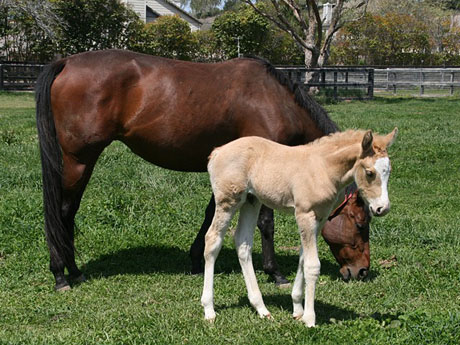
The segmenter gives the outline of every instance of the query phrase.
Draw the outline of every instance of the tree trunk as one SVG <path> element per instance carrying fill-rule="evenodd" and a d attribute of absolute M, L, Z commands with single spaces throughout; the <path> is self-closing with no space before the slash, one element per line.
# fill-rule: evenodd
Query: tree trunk
<path fill-rule="evenodd" d="M 304 60 L 306 69 L 307 68 L 315 68 L 320 67 L 318 64 L 320 55 L 318 50 L 316 50 L 312 51 L 308 49 L 304 49 L 305 60 Z M 319 81 L 319 73 L 317 72 L 308 72 L 308 70 L 305 74 L 305 81 L 304 83 L 306 84 Z M 308 92 L 311 93 L 317 93 L 318 89 L 317 87 L 309 87 L 305 85 Z"/>

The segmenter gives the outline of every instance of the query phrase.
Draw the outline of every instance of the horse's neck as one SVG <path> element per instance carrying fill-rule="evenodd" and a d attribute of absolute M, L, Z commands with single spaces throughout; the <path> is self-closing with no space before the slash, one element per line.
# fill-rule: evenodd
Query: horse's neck
<path fill-rule="evenodd" d="M 353 182 L 354 176 L 354 172 L 356 167 L 356 163 L 361 153 L 361 143 L 354 143 L 349 145 L 345 146 L 326 155 L 326 159 L 330 168 L 330 170 L 333 175 L 331 177 L 339 191 L 347 185 Z"/>

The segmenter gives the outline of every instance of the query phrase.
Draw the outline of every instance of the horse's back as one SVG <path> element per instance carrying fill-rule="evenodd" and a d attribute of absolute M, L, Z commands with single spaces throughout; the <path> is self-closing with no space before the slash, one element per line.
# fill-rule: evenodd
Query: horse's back
<path fill-rule="evenodd" d="M 111 50 L 78 54 L 65 59 L 65 68 L 56 78 L 52 88 L 52 104 L 57 130 L 65 150 L 79 152 L 92 145 L 105 145 L 114 140 L 121 140 L 140 156 L 153 163 L 170 169 L 190 171 L 202 171 L 206 169 L 207 158 L 213 148 L 243 136 L 255 135 L 286 143 L 292 143 L 296 140 L 305 141 L 306 123 L 311 120 L 306 113 L 294 100 L 294 96 L 267 71 L 267 66 L 255 59 L 236 59 L 220 63 L 208 64 L 173 60 L 125 51 Z"/>

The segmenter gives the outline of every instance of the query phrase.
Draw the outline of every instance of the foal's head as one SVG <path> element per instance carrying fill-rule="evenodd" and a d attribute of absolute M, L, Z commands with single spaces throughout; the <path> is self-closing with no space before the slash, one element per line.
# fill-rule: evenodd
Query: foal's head
<path fill-rule="evenodd" d="M 395 140 L 398 132 L 396 127 L 390 134 L 383 136 L 376 135 L 374 139 L 371 131 L 367 131 L 364 136 L 362 142 L 362 151 L 360 156 L 356 163 L 355 168 L 354 177 L 362 198 L 369 207 L 370 212 L 376 216 L 382 216 L 388 213 L 390 209 L 390 204 L 387 186 L 391 170 L 391 166 L 387 150 Z"/>

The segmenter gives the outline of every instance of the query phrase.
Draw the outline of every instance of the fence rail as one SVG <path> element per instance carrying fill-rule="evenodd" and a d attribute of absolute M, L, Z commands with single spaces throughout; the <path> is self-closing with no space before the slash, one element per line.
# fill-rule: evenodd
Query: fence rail
<path fill-rule="evenodd" d="M 380 89 L 393 90 L 393 93 L 396 93 L 397 89 L 402 89 L 419 88 L 419 94 L 424 96 L 426 89 L 449 89 L 451 96 L 454 92 L 454 88 L 460 88 L 460 68 L 387 68 L 385 69 L 375 69 L 375 86 Z"/>
<path fill-rule="evenodd" d="M 364 89 L 366 92 L 366 98 L 373 98 L 374 92 L 374 68 L 338 67 L 316 68 L 291 67 L 279 66 L 277 69 L 284 72 L 292 81 L 305 85 L 307 87 L 332 88 L 334 99 L 339 99 L 339 94 L 338 89 Z M 305 83 L 307 74 L 312 74 L 311 82 Z"/>
<path fill-rule="evenodd" d="M 35 86 L 37 78 L 44 66 L 44 64 L 11 63 L 0 63 L 0 90 L 33 90 Z"/>

